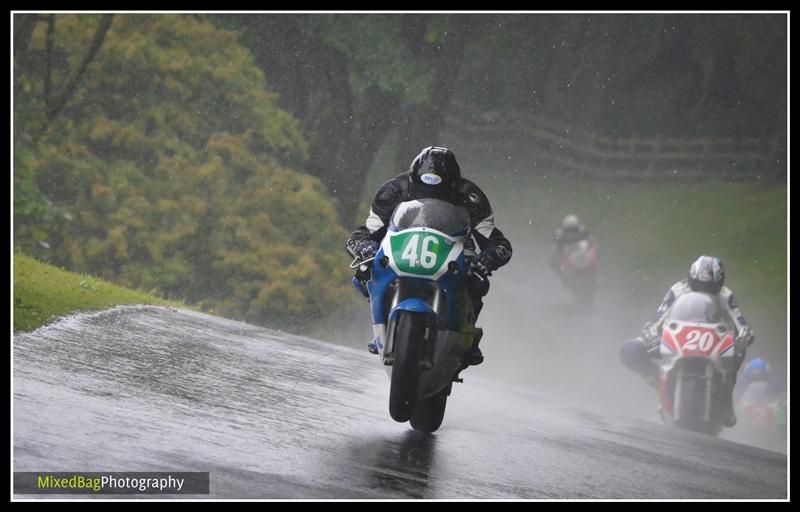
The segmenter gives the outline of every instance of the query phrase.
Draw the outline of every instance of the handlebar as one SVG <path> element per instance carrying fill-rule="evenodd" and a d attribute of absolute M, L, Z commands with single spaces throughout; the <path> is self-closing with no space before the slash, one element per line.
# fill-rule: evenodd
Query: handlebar
<path fill-rule="evenodd" d="M 375 258 L 375 256 L 371 257 L 362 261 L 359 261 L 358 257 L 354 258 L 352 262 L 350 263 L 349 267 L 350 269 L 354 269 L 360 266 L 361 265 L 366 264 L 372 262 Z"/>
<path fill-rule="evenodd" d="M 472 272 L 470 268 L 468 268 L 466 274 L 469 276 L 475 277 L 479 279 L 481 281 L 485 281 L 488 279 L 477 273 L 473 272 Z"/>

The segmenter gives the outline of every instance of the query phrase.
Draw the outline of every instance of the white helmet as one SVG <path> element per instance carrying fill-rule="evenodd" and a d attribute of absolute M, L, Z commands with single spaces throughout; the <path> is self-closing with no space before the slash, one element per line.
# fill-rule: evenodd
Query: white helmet
<path fill-rule="evenodd" d="M 723 286 L 724 280 L 724 269 L 721 260 L 716 257 L 702 255 L 691 266 L 689 271 L 688 282 L 690 287 L 693 291 L 697 291 L 718 294 Z"/>
<path fill-rule="evenodd" d="M 562 222 L 562 228 L 565 230 L 581 230 L 582 226 L 581 222 L 578 216 L 573 214 L 570 214 L 565 217 Z"/>

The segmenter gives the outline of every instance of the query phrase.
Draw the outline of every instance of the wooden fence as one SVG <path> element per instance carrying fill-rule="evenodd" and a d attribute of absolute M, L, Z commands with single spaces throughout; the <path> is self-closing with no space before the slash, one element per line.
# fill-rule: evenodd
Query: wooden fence
<path fill-rule="evenodd" d="M 766 140 L 755 137 L 631 138 L 609 138 L 587 130 L 576 131 L 566 123 L 528 116 L 510 115 L 451 109 L 446 132 L 488 145 L 487 149 L 511 156 L 522 147 L 525 155 L 535 155 L 532 164 L 543 172 L 555 172 L 591 178 L 635 180 L 653 180 L 662 179 L 693 180 L 720 178 L 739 181 L 746 180 L 785 180 L 787 171 L 784 144 L 779 140 Z"/>

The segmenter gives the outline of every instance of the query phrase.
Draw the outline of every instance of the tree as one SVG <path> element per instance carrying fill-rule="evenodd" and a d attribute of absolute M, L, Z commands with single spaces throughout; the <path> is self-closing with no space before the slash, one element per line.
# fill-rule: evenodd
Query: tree
<path fill-rule="evenodd" d="M 41 110 L 47 64 L 34 58 L 16 70 L 17 80 L 30 90 L 15 107 L 16 134 L 23 146 L 14 177 L 30 175 L 45 199 L 64 212 L 68 221 L 44 240 L 30 217 L 15 215 L 15 244 L 33 253 L 42 241 L 48 245 L 47 260 L 77 271 L 89 272 L 116 282 L 205 305 L 227 315 L 273 326 L 295 326 L 339 306 L 348 280 L 340 258 L 345 231 L 337 224 L 335 208 L 320 181 L 297 171 L 308 161 L 308 146 L 294 117 L 278 107 L 250 53 L 237 43 L 236 35 L 194 17 L 175 15 L 115 15 L 102 47 L 81 74 L 82 79 L 56 117 L 48 121 L 37 142 L 23 137 L 33 125 L 23 121 L 30 112 Z M 51 56 L 54 83 L 74 75 L 87 59 L 84 45 L 98 31 L 98 16 L 57 14 L 54 33 L 41 23 L 33 30 L 28 53 Z"/>
<path fill-rule="evenodd" d="M 429 119 L 428 115 L 420 117 L 415 106 L 426 104 L 445 84 L 435 84 L 438 75 L 415 53 L 421 49 L 427 51 L 441 36 L 424 28 L 428 22 L 423 17 L 403 15 L 233 15 L 211 17 L 215 23 L 242 31 L 244 42 L 253 52 L 259 65 L 279 92 L 281 104 L 301 120 L 302 129 L 309 141 L 309 168 L 311 173 L 321 179 L 338 202 L 339 220 L 348 227 L 362 220 L 356 218 L 367 174 L 377 154 L 390 132 L 415 128 L 414 120 Z M 412 27 L 421 22 L 424 29 L 419 33 Z M 439 126 L 440 122 L 431 120 L 430 128 Z"/>

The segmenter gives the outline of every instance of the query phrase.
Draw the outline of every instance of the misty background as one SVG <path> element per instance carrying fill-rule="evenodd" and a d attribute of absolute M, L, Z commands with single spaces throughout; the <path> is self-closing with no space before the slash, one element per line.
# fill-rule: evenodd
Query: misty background
<path fill-rule="evenodd" d="M 352 290 L 344 241 L 365 219 L 373 192 L 386 180 L 407 170 L 412 159 L 427 145 L 452 148 L 464 174 L 488 193 L 497 224 L 515 247 L 512 261 L 496 273 L 480 319 L 486 363 L 465 373 L 523 385 L 536 392 L 600 411 L 656 420 L 656 394 L 619 363 L 618 348 L 651 319 L 663 295 L 701 253 L 722 257 L 729 285 L 757 336 L 747 358 L 762 356 L 784 380 L 787 366 L 787 15 L 779 14 L 21 14 L 13 14 L 14 248 L 42 260 L 190 304 L 219 315 L 365 349 L 371 333 L 367 303 Z M 599 243 L 599 286 L 594 309 L 578 309 L 547 265 L 554 229 L 566 214 L 577 213 Z"/>

